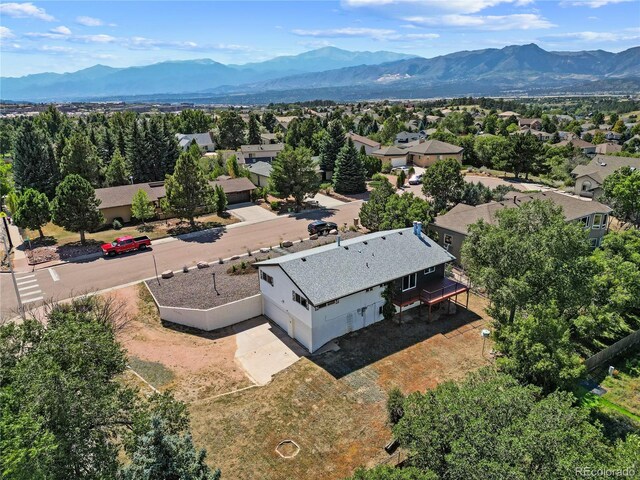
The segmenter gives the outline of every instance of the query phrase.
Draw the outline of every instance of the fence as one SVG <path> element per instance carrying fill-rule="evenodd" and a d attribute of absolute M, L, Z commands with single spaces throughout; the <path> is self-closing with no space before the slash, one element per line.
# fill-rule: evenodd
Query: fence
<path fill-rule="evenodd" d="M 590 371 L 600 366 L 611 359 L 640 342 L 640 330 L 638 330 L 601 351 L 585 360 L 586 369 Z"/>

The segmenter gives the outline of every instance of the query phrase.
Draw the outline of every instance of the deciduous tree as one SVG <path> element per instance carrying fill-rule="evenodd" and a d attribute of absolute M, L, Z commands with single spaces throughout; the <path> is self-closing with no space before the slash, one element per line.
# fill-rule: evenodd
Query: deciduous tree
<path fill-rule="evenodd" d="M 38 230 L 40 239 L 44 238 L 42 227 L 48 223 L 51 219 L 51 210 L 49 202 L 45 194 L 38 192 L 33 189 L 26 189 L 20 196 L 17 205 L 16 210 L 13 214 L 13 221 L 19 228 L 34 230 Z"/>
<path fill-rule="evenodd" d="M 464 180 L 460 170 L 460 164 L 456 159 L 451 158 L 443 160 L 439 160 L 425 170 L 423 177 L 423 193 L 433 199 L 434 207 L 436 211 L 440 211 L 459 201 L 462 195 L 464 186 Z"/>
<path fill-rule="evenodd" d="M 132 216 L 143 223 L 143 224 L 155 215 L 155 209 L 153 205 L 150 201 L 148 195 L 145 190 L 139 189 L 135 194 L 132 200 L 131 207 Z"/>
<path fill-rule="evenodd" d="M 275 196 L 279 198 L 284 198 L 293 197 L 297 207 L 300 207 L 306 196 L 313 196 L 318 192 L 320 184 L 316 170 L 317 164 L 313 161 L 311 150 L 305 147 L 299 147 L 295 149 L 287 145 L 284 150 L 277 155 L 272 164 L 272 169 L 269 186 L 270 192 Z"/>
<path fill-rule="evenodd" d="M 631 223 L 640 228 L 640 171 L 629 167 L 622 167 L 606 178 L 603 184 L 603 200 L 614 209 L 614 214 L 622 221 Z"/>

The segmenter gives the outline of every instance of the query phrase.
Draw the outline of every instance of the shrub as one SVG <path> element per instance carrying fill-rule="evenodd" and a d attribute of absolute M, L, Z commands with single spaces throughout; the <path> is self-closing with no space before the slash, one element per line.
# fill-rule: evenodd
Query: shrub
<path fill-rule="evenodd" d="M 381 173 L 383 173 L 387 174 L 391 173 L 392 168 L 391 163 L 388 163 L 384 162 L 381 168 Z"/>
<path fill-rule="evenodd" d="M 271 201 L 270 204 L 270 208 L 275 211 L 275 210 L 279 210 L 280 206 L 280 202 L 278 201 Z"/>
<path fill-rule="evenodd" d="M 388 416 L 388 420 L 391 425 L 396 425 L 404 415 L 404 409 L 403 405 L 404 403 L 405 397 L 398 387 L 393 387 L 389 392 L 386 405 L 387 409 Z"/>
<path fill-rule="evenodd" d="M 115 230 L 119 230 L 121 229 L 123 225 L 122 224 L 118 219 L 114 219 L 112 223 L 112 228 Z"/>
<path fill-rule="evenodd" d="M 327 194 L 328 194 L 331 192 L 332 184 L 329 182 L 325 182 L 321 184 L 320 183 L 319 189 Z"/>
<path fill-rule="evenodd" d="M 414 167 L 410 167 L 407 173 L 407 176 L 410 177 L 415 174 L 415 169 Z"/>

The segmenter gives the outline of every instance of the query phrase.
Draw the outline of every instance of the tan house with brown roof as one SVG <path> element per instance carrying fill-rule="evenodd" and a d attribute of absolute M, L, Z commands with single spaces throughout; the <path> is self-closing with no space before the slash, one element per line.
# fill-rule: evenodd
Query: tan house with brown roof
<path fill-rule="evenodd" d="M 95 189 L 96 198 L 101 202 L 98 208 L 102 213 L 105 219 L 105 223 L 111 223 L 116 219 L 120 219 L 124 222 L 130 222 L 132 218 L 131 206 L 134 195 L 140 190 L 144 190 L 155 207 L 156 215 L 160 218 L 167 218 L 160 208 L 160 201 L 167 196 L 163 180 L 158 182 L 142 183 Z M 255 185 L 246 177 L 219 180 L 210 182 L 211 186 L 221 185 L 226 195 L 229 204 L 249 202 L 251 198 L 251 191 L 255 190 Z"/>
<path fill-rule="evenodd" d="M 399 148 L 395 146 L 385 146 L 371 153 L 371 155 L 382 160 L 383 163 L 389 163 L 393 167 L 404 166 L 407 162 L 407 150 Z"/>
<path fill-rule="evenodd" d="M 468 233 L 468 227 L 481 219 L 488 224 L 496 224 L 496 213 L 505 208 L 515 208 L 533 200 L 550 200 L 556 205 L 562 207 L 566 221 L 572 221 L 581 222 L 588 231 L 588 237 L 593 247 L 599 246 L 602 238 L 608 229 L 608 220 L 611 209 L 607 206 L 596 201 L 590 201 L 551 191 L 533 193 L 519 192 L 509 193 L 507 198 L 501 202 L 492 202 L 475 206 L 459 204 L 444 215 L 436 217 L 434 221 L 429 228 L 438 233 L 438 243 L 446 249 L 459 260 L 462 245 Z"/>
<path fill-rule="evenodd" d="M 406 148 L 407 156 L 407 163 L 411 163 L 417 166 L 426 167 L 433 165 L 436 161 L 450 158 L 454 158 L 462 163 L 463 146 L 461 147 L 437 140 L 425 140 Z"/>
<path fill-rule="evenodd" d="M 367 155 L 371 155 L 376 150 L 380 149 L 381 145 L 380 143 L 363 136 L 356 134 L 352 132 L 346 133 L 346 139 L 350 138 L 353 142 L 357 150 L 360 151 L 363 146 Z"/>
<path fill-rule="evenodd" d="M 628 166 L 640 170 L 640 158 L 601 155 L 597 155 L 586 165 L 579 165 L 575 167 L 571 173 L 576 180 L 574 193 L 583 197 L 596 198 L 602 194 L 602 185 L 606 177 L 610 175 L 620 168 Z"/>
<path fill-rule="evenodd" d="M 620 152 L 622 151 L 622 146 L 618 144 L 612 143 L 604 143 L 596 145 L 595 152 L 597 154 L 605 155 Z"/>

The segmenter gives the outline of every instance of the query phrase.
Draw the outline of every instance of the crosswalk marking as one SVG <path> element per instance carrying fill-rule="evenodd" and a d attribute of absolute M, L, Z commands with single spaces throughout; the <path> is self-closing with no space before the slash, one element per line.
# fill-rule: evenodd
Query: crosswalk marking
<path fill-rule="evenodd" d="M 55 270 L 52 269 L 54 268 L 49 268 L 48 270 L 54 282 L 56 282 L 60 280 L 59 276 Z"/>
<path fill-rule="evenodd" d="M 28 303 L 34 302 L 36 301 L 43 300 L 44 298 L 43 296 L 39 296 L 41 297 L 31 298 L 23 300 L 22 301 L 23 304 Z"/>
<path fill-rule="evenodd" d="M 40 290 L 36 290 L 36 291 L 20 293 L 21 297 L 23 297 L 40 294 L 43 292 Z"/>
<path fill-rule="evenodd" d="M 18 287 L 19 286 L 28 284 L 33 283 L 37 283 L 37 280 L 35 279 L 33 280 L 28 280 L 20 282 L 17 282 Z"/>
<path fill-rule="evenodd" d="M 31 275 L 26 275 L 19 277 L 20 276 L 16 276 L 17 280 L 23 280 L 29 278 L 34 278 L 35 276 L 35 274 L 29 274 Z"/>
<path fill-rule="evenodd" d="M 25 286 L 27 287 L 18 288 L 18 289 L 21 293 L 22 291 L 31 289 L 35 288 L 39 288 L 39 285 L 37 284 L 33 284 L 35 285 Z"/>

